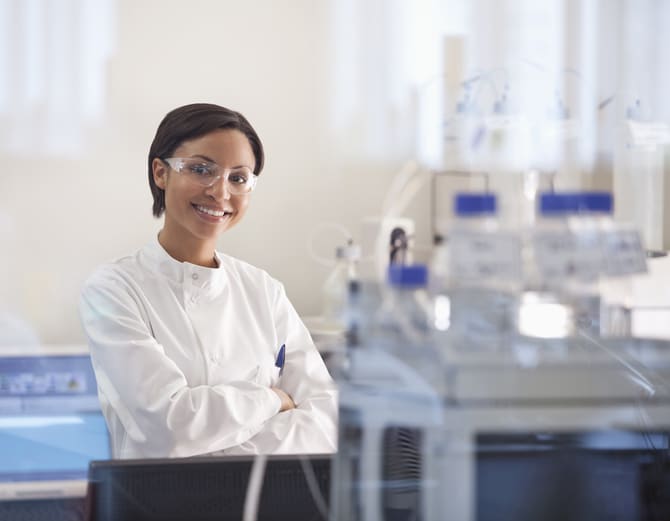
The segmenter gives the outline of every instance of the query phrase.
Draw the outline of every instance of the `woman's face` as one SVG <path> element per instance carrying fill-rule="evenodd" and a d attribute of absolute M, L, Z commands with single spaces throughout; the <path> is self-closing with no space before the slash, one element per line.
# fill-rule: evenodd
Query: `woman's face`
<path fill-rule="evenodd" d="M 171 169 L 160 159 L 154 158 L 152 165 L 154 180 L 159 187 L 165 190 L 165 230 L 169 229 L 171 234 L 182 238 L 186 241 L 190 239 L 213 240 L 221 233 L 229 229 L 242 219 L 248 206 L 249 194 L 233 195 L 229 192 L 224 180 L 220 179 L 210 187 L 204 187 L 182 174 Z M 173 152 L 172 157 L 189 158 L 197 158 L 216 163 L 220 167 L 226 169 L 245 166 L 253 170 L 255 166 L 255 159 L 250 143 L 243 133 L 234 129 L 221 129 L 183 143 Z M 225 212 L 221 215 L 211 215 L 212 212 Z"/>

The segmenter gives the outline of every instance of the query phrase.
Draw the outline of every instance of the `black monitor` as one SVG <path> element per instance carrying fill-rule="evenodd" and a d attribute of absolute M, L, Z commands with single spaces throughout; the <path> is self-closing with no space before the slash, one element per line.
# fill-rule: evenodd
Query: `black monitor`
<path fill-rule="evenodd" d="M 254 459 L 252 455 L 208 458 L 123 460 L 91 461 L 89 468 L 88 521 L 184 521 L 238 521 L 242 519 L 248 482 Z M 331 457 L 325 456 L 297 456 L 268 456 L 258 511 L 258 521 L 317 521 L 325 519 L 313 494 L 316 485 L 326 508 L 329 502 Z M 307 480 L 314 477 L 312 489 Z"/>
<path fill-rule="evenodd" d="M 613 430 L 578 432 L 529 432 L 481 433 L 476 438 L 476 521 L 524 521 L 541 519 L 546 521 L 584 520 L 603 521 L 643 521 L 670 520 L 670 432 L 637 432 Z"/>

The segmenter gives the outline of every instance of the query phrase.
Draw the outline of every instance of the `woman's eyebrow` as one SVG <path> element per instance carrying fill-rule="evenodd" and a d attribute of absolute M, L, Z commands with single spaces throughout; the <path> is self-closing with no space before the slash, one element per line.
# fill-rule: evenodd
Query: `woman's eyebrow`
<path fill-rule="evenodd" d="M 199 154 L 195 154 L 189 157 L 194 158 L 200 158 L 204 159 L 204 160 L 212 163 L 216 163 L 217 162 L 213 159 L 205 155 Z"/>
<path fill-rule="evenodd" d="M 194 154 L 189 158 L 200 158 L 204 160 L 212 163 L 218 166 L 218 163 L 213 159 L 205 155 L 201 154 Z M 241 164 L 240 165 L 236 165 L 230 168 L 236 169 L 239 168 L 249 168 L 253 170 L 249 165 Z"/>

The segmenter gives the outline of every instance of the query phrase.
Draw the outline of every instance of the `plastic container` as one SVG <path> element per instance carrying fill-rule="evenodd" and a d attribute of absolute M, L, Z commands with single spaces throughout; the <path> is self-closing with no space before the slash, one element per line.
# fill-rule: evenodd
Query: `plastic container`
<path fill-rule="evenodd" d="M 463 349 L 490 349 L 496 346 L 510 329 L 510 310 L 520 286 L 520 244 L 518 235 L 500 227 L 497 217 L 497 200 L 494 194 L 484 193 L 461 193 L 456 195 L 454 202 L 455 219 L 444 250 L 437 250 L 433 263 L 446 263 L 448 267 L 440 283 L 433 283 L 433 301 L 434 327 L 438 332 L 449 330 L 457 337 L 451 339 Z"/>
<path fill-rule="evenodd" d="M 516 317 L 516 328 L 521 335 L 543 338 L 562 338 L 574 335 L 576 331 L 576 320 L 572 301 L 576 291 L 580 291 L 579 284 L 574 283 L 577 278 L 576 271 L 579 267 L 575 237 L 569 226 L 569 219 L 578 214 L 582 198 L 579 193 L 541 193 L 538 202 L 538 215 L 535 225 L 525 233 L 523 252 L 523 290 L 520 295 Z"/>
<path fill-rule="evenodd" d="M 404 265 L 393 264 L 388 267 L 387 276 L 387 288 L 382 294 L 381 304 L 375 315 L 373 327 L 375 342 L 385 351 L 416 371 L 429 387 L 439 390 L 443 380 L 438 356 L 432 343 L 430 318 L 431 314 L 431 300 L 427 292 L 428 276 L 428 267 L 422 264 Z"/>
<path fill-rule="evenodd" d="M 598 292 L 600 296 L 600 305 L 599 334 L 604 337 L 628 337 L 632 335 L 633 276 L 647 271 L 646 256 L 640 234 L 633 226 L 615 222 L 613 215 L 613 196 L 607 192 L 585 192 L 583 209 L 576 229 L 596 230 L 600 249 L 602 256 L 599 271 Z"/>

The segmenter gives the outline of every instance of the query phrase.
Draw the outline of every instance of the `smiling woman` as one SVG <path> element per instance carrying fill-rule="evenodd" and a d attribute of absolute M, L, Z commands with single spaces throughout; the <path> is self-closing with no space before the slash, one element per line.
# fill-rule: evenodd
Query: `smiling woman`
<path fill-rule="evenodd" d="M 215 241 L 220 234 L 238 223 L 245 214 L 253 186 L 255 158 L 247 137 L 238 129 L 220 129 L 184 142 L 172 152 L 180 158 L 151 158 L 152 178 L 156 186 L 165 192 L 165 220 L 164 227 L 159 236 L 159 241 L 176 259 L 214 267 L 213 253 Z M 249 180 L 245 183 L 234 184 L 235 180 L 245 176 Z M 224 169 L 224 175 L 214 172 Z M 231 172 L 241 172 L 234 175 L 231 180 Z"/>
<path fill-rule="evenodd" d="M 159 126 L 148 156 L 148 178 L 154 200 L 153 212 L 156 217 L 165 216 L 162 231 L 137 253 L 99 267 L 84 285 L 80 308 L 98 384 L 100 401 L 113 441 L 115 457 L 182 457 L 206 454 L 285 453 L 327 453 L 336 450 L 336 412 L 335 387 L 306 329 L 285 294 L 283 286 L 264 271 L 215 250 L 217 237 L 242 220 L 264 162 L 263 146 L 254 129 L 241 114 L 216 105 L 194 103 L 169 112 Z"/>

